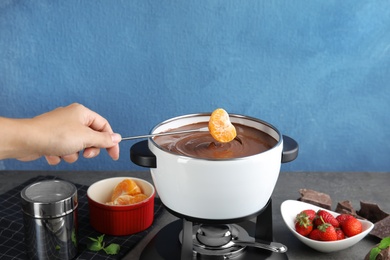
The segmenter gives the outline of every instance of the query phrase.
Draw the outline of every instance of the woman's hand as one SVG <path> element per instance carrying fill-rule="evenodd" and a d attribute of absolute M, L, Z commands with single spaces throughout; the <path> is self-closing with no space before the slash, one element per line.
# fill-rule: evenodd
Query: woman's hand
<path fill-rule="evenodd" d="M 13 147 L 7 147 L 8 155 L 0 155 L 0 159 L 9 158 L 15 158 L 22 161 L 27 161 L 34 160 L 44 155 L 49 164 L 54 165 L 59 163 L 62 159 L 70 163 L 75 162 L 78 158 L 80 150 L 85 158 L 92 158 L 96 156 L 100 153 L 100 148 L 105 148 L 112 159 L 116 161 L 119 157 L 119 146 L 118 144 L 121 140 L 121 136 L 113 132 L 111 127 L 107 120 L 95 112 L 79 104 L 75 103 L 65 107 L 61 107 L 54 110 L 30 119 L 7 119 L 9 124 L 4 125 L 9 130 L 4 134 L 8 135 L 10 143 Z M 0 140 L 7 137 L 2 136 Z"/>

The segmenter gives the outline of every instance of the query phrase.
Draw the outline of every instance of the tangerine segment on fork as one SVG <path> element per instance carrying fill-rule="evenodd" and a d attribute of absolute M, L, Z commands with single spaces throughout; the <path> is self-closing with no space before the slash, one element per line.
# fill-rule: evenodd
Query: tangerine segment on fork
<path fill-rule="evenodd" d="M 224 109 L 220 108 L 219 108 L 215 110 L 214 110 L 211 115 L 209 121 L 208 126 L 210 133 L 215 140 L 222 143 L 226 143 L 231 141 L 235 138 L 237 134 L 234 125 L 230 122 L 229 115 Z"/>

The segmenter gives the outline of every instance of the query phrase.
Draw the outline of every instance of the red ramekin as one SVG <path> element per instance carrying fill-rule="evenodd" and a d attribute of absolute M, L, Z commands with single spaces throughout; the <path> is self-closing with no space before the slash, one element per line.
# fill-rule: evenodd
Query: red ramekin
<path fill-rule="evenodd" d="M 88 188 L 87 193 L 90 217 L 90 223 L 95 230 L 104 234 L 118 236 L 129 235 L 140 232 L 150 227 L 154 219 L 154 206 L 155 190 L 152 184 L 142 179 L 129 177 L 116 177 L 102 180 L 93 184 Z M 130 179 L 134 180 L 148 198 L 145 200 L 132 205 L 107 205 L 106 202 L 110 201 L 111 196 L 116 185 L 124 179 Z"/>

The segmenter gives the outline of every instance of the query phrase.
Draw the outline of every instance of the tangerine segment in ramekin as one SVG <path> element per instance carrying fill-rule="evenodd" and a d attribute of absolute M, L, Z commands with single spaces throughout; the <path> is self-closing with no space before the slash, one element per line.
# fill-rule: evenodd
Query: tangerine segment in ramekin
<path fill-rule="evenodd" d="M 124 195 L 129 195 L 134 196 L 142 193 L 141 189 L 140 188 L 135 181 L 129 178 L 126 178 L 117 184 L 114 189 L 111 198 L 111 202 L 115 201 L 115 200 Z"/>
<path fill-rule="evenodd" d="M 130 177 L 129 178 L 135 181 L 142 191 L 148 198 L 140 202 L 130 205 L 108 205 L 105 203 L 110 201 L 114 189 L 118 183 L 125 179 L 128 179 L 129 177 L 115 177 L 98 181 L 90 186 L 87 192 L 87 196 L 88 200 L 91 226 L 99 232 L 110 235 L 115 235 L 117 236 L 133 234 L 144 230 L 152 224 L 154 217 L 154 204 L 155 190 L 152 184 L 144 180 Z"/>

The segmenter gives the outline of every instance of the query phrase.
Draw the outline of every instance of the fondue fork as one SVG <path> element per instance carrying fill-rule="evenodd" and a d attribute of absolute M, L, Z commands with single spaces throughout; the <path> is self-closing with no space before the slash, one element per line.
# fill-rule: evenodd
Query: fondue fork
<path fill-rule="evenodd" d="M 208 127 L 205 127 L 201 128 L 195 129 L 176 131 L 168 132 L 164 132 L 152 134 L 142 135 L 136 136 L 124 137 L 121 139 L 122 141 L 129 140 L 145 138 L 148 138 L 158 136 L 163 136 L 170 135 L 181 134 L 197 132 L 202 132 L 209 131 Z"/>

